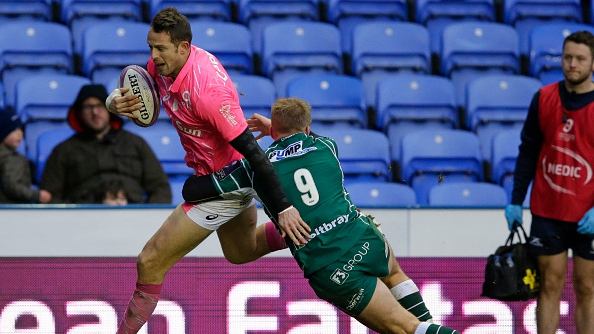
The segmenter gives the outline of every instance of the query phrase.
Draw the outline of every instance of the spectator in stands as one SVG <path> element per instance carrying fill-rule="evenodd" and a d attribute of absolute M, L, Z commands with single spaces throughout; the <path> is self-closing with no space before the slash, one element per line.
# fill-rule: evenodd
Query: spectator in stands
<path fill-rule="evenodd" d="M 517 225 L 522 223 L 522 206 L 529 184 L 534 181 L 530 204 L 532 220 L 528 245 L 530 251 L 537 256 L 540 273 L 540 290 L 536 311 L 537 333 L 542 334 L 553 334 L 557 332 L 560 320 L 560 304 L 568 268 L 568 249 L 572 248 L 573 260 L 573 277 L 572 281 L 576 299 L 574 318 L 577 333 L 594 333 L 594 181 L 591 176 L 594 163 L 594 133 L 592 129 L 594 118 L 594 84 L 591 79 L 594 68 L 594 35 L 585 30 L 570 35 L 564 40 L 561 60 L 564 80 L 542 87 L 533 97 L 521 135 L 521 143 L 514 173 L 514 186 L 510 205 L 506 207 L 505 214 L 510 230 L 515 230 Z"/>
<path fill-rule="evenodd" d="M 124 206 L 128 204 L 127 194 L 122 181 L 119 179 L 108 179 L 102 183 L 96 196 L 95 203 L 116 206 Z"/>
<path fill-rule="evenodd" d="M 4 110 L 0 110 L 0 203 L 49 203 L 52 197 L 50 192 L 32 187 L 32 176 L 30 164 L 26 157 L 19 153 L 17 149 L 23 140 L 24 136 L 20 119 L 10 107 Z"/>
<path fill-rule="evenodd" d="M 49 157 L 42 175 L 40 188 L 52 192 L 52 203 L 94 203 L 96 194 L 105 180 L 120 180 L 127 195 L 128 203 L 171 203 L 172 197 L 168 179 L 160 163 L 149 145 L 140 137 L 122 129 L 123 119 L 109 112 L 103 103 L 108 95 L 104 86 L 95 84 L 83 86 L 68 113 L 67 120 L 76 133 L 71 137 L 56 146 Z"/>

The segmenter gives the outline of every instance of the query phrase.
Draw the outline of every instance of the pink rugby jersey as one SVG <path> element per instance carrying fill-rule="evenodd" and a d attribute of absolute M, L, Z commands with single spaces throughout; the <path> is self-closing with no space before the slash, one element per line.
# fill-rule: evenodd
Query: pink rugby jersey
<path fill-rule="evenodd" d="M 192 46 L 189 58 L 175 80 L 169 77 L 159 75 L 152 59 L 148 61 L 147 70 L 157 83 L 162 102 L 165 110 L 170 117 L 172 123 L 177 130 L 186 153 L 185 160 L 187 165 L 194 170 L 197 176 L 208 174 L 218 170 L 230 163 L 243 157 L 240 153 L 233 149 L 229 142 L 234 139 L 247 128 L 247 123 L 243 114 L 236 89 L 226 71 L 213 55 L 202 49 Z"/>

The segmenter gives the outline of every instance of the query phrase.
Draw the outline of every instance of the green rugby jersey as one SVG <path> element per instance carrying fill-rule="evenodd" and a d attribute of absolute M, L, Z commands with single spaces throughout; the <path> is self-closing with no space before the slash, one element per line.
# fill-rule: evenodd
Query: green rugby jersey
<path fill-rule="evenodd" d="M 279 177 L 290 202 L 298 209 L 302 218 L 311 228 L 311 239 L 305 246 L 296 246 L 287 238 L 290 250 L 306 276 L 311 273 L 333 262 L 343 255 L 346 251 L 350 250 L 367 228 L 367 220 L 361 218 L 343 185 L 343 174 L 339 163 L 336 143 L 331 138 L 309 136 L 304 133 L 299 133 L 275 141 L 266 151 L 267 155 L 272 163 Z"/>

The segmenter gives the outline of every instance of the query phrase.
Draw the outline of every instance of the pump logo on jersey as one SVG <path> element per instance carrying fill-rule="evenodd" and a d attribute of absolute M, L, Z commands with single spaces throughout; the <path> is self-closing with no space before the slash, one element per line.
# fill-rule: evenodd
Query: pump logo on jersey
<path fill-rule="evenodd" d="M 268 157 L 271 162 L 276 162 L 281 160 L 293 156 L 300 156 L 311 151 L 317 149 L 314 147 L 310 147 L 303 149 L 303 141 L 298 141 L 291 144 L 282 150 L 275 150 L 269 153 Z"/>

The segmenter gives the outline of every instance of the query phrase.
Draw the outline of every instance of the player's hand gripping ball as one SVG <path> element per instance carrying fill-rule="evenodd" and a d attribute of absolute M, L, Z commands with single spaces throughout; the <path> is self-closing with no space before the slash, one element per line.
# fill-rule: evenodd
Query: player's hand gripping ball
<path fill-rule="evenodd" d="M 131 117 L 131 119 L 137 126 L 146 127 L 153 125 L 159 117 L 160 109 L 160 100 L 156 83 L 147 71 L 142 67 L 135 65 L 129 65 L 122 70 L 119 77 L 118 86 L 120 88 L 129 88 L 129 91 L 125 95 L 135 94 L 140 100 L 141 109 L 132 112 L 139 117 L 135 119 Z"/>

